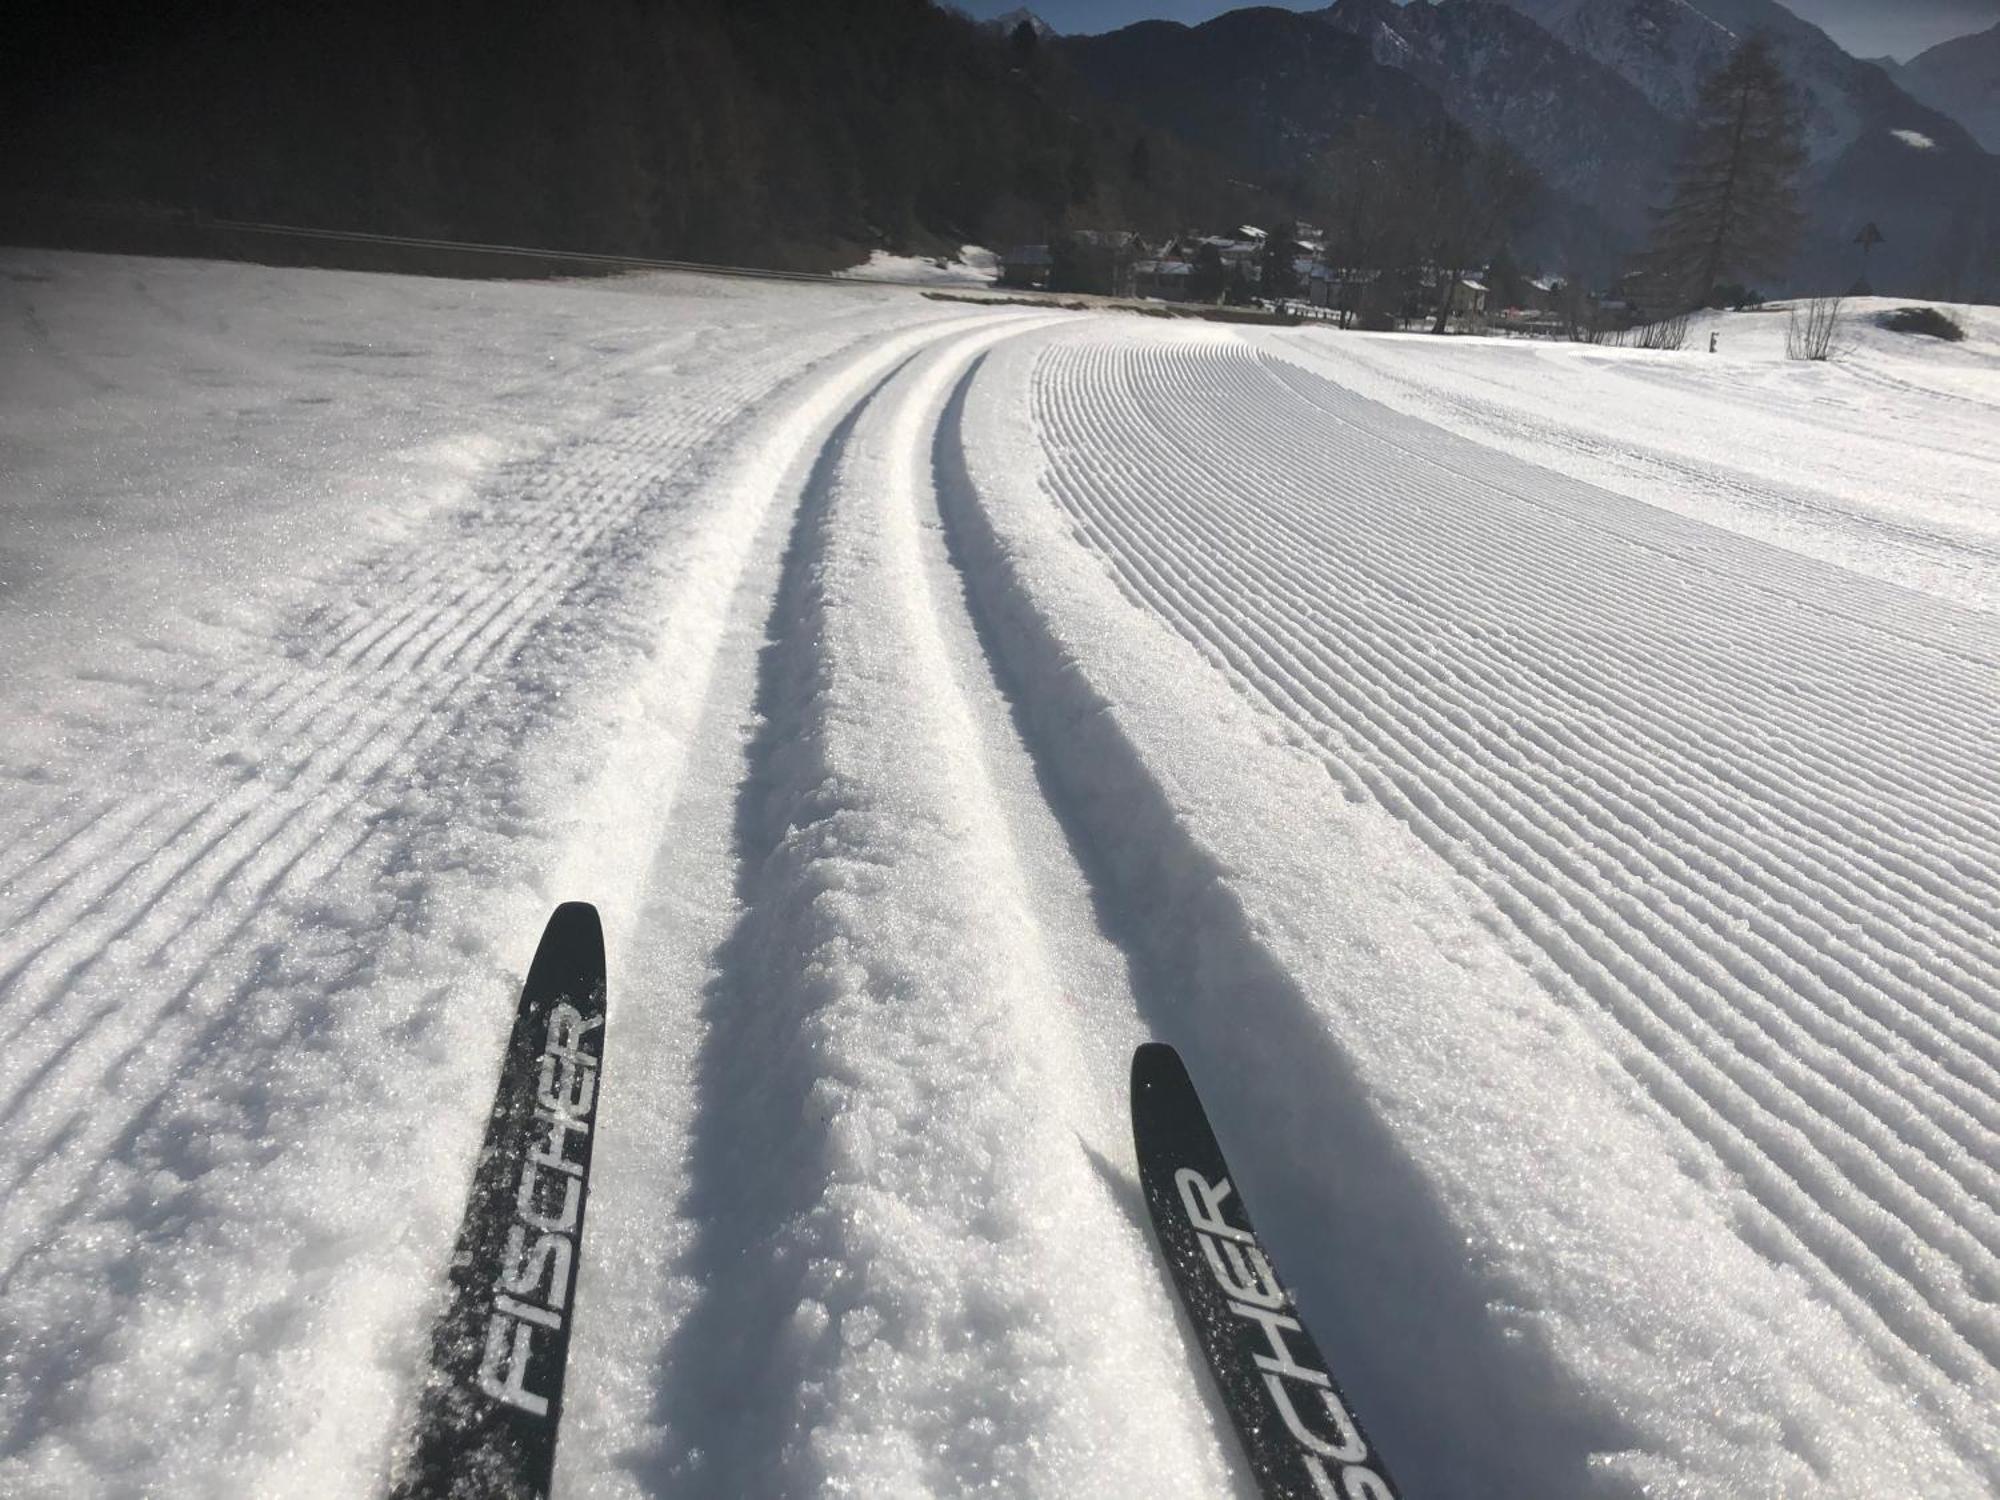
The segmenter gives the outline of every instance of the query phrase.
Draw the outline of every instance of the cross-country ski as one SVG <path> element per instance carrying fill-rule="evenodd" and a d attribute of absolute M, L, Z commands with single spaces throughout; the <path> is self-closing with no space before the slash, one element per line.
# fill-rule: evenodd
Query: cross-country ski
<path fill-rule="evenodd" d="M 1181 1058 L 1165 1043 L 1148 1043 L 1134 1054 L 1131 1083 L 1133 1126 L 1141 1187 L 1173 1282 L 1262 1493 L 1276 1500 L 1395 1500 L 1396 1490 L 1300 1315 L 1254 1228 Z"/>
<path fill-rule="evenodd" d="M 544 932 L 522 991 L 449 1275 L 447 1304 L 436 1322 L 431 1363 L 395 1500 L 541 1500 L 549 1491 L 560 1427 L 578 1267 L 582 1256 L 596 1112 L 602 1083 L 607 995 L 603 937 L 598 912 L 584 902 L 559 906 Z"/>

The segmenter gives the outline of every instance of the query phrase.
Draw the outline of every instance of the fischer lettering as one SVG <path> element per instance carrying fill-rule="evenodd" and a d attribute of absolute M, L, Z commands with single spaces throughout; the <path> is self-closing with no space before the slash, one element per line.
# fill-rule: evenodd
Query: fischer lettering
<path fill-rule="evenodd" d="M 1322 1370 L 1297 1362 L 1286 1338 L 1302 1332 L 1301 1324 L 1286 1313 L 1290 1300 L 1252 1234 L 1227 1222 L 1221 1207 L 1234 1191 L 1227 1177 L 1212 1185 L 1192 1168 L 1180 1168 L 1174 1176 L 1182 1205 L 1195 1231 L 1215 1283 L 1227 1296 L 1231 1313 L 1257 1327 L 1269 1350 L 1254 1357 L 1272 1403 L 1289 1434 L 1302 1451 L 1301 1459 L 1317 1493 L 1326 1500 L 1395 1500 L 1386 1480 L 1366 1465 L 1368 1446 Z M 1303 1388 L 1309 1410 L 1315 1395 L 1324 1414 L 1325 1428 L 1316 1430 L 1299 1410 L 1294 1388 Z M 1338 1487 L 1326 1468 L 1329 1463 L 1338 1466 Z"/>
<path fill-rule="evenodd" d="M 537 1330 L 560 1331 L 572 1288 L 576 1261 L 575 1238 L 584 1201 L 583 1163 L 572 1156 L 572 1142 L 587 1143 L 596 1094 L 599 1058 L 583 1048 L 588 1033 L 604 1024 L 602 1016 L 586 1019 L 577 1008 L 563 1002 L 551 1009 L 537 1087 L 534 1144 L 523 1159 L 516 1197 L 516 1223 L 511 1224 L 479 1372 L 479 1387 L 489 1396 L 537 1416 L 547 1415 L 549 1400 L 526 1385 Z"/>

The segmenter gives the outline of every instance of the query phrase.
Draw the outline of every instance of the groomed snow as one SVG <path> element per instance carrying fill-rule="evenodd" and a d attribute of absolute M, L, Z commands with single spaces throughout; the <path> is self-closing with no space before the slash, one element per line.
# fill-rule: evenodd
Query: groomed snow
<path fill-rule="evenodd" d="M 2000 949 L 1999 516 L 2000 317 L 1968 308 L 1956 347 L 1856 327 L 1832 365 L 1785 362 L 1782 312 L 1722 317 L 1682 354 L 1242 329 L 926 301 L 912 292 L 697 278 L 508 286 L 0 251 L 0 291 L 18 336 L 0 349 L 0 1118 L 0 1492 L 185 1496 L 378 1494 L 397 1455 L 522 967 L 555 900 L 596 900 L 610 938 L 611 1018 L 558 1495 L 1252 1494 L 1142 1223 L 1123 1095 L 1131 1047 L 1153 1036 L 1180 1046 L 1305 1315 L 1408 1495 L 1983 1496 L 2000 1484 Z"/>
<path fill-rule="evenodd" d="M 1884 331 L 1875 320 L 1909 300 L 1847 299 L 1836 359 L 1818 364 L 1785 358 L 1789 305 L 1698 317 L 1681 353 L 1514 339 L 1342 334 L 1312 329 L 1284 336 L 1286 350 L 1308 363 L 1337 358 L 1338 380 L 1350 390 L 1544 468 L 1859 573 L 1989 613 L 2000 610 L 2000 443 L 2000 311 L 1937 303 L 1969 331 L 1960 345 Z"/>

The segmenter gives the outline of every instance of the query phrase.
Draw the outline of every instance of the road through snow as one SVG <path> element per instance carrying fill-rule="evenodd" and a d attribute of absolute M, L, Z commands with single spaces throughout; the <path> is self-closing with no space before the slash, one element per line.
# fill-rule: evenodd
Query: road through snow
<path fill-rule="evenodd" d="M 1903 529 L 1933 539 L 1881 568 L 1836 566 L 1866 527 L 1762 528 L 1725 496 L 1753 456 L 1722 452 L 1668 507 L 1611 457 L 1543 466 L 1455 407 L 1480 352 L 1375 341 L 930 303 L 903 292 L 647 282 L 455 291 L 445 284 L 17 254 L 5 263 L 30 342 L 7 381 L 61 370 L 70 395 L 8 413 L 10 514 L 35 529 L 4 631 L 32 668 L 0 689 L 0 1116 L 8 1129 L 0 1250 L 0 1489 L 19 1494 L 372 1494 L 396 1458 L 519 974 L 549 904 L 597 901 L 611 942 L 606 1078 L 557 1488 L 561 1496 L 1249 1493 L 1144 1230 L 1123 1099 L 1130 1048 L 1154 1036 L 1179 1046 L 1325 1352 L 1409 1495 L 1984 1495 L 2000 1482 L 2000 779 L 2000 637 L 1970 501 L 1994 456 L 1940 416 Z M 448 411 L 454 436 L 378 413 L 407 462 L 371 455 L 315 400 L 277 417 L 215 385 L 169 393 L 209 310 L 270 297 L 256 317 L 259 383 L 311 396 L 327 340 L 289 332 L 324 315 L 360 350 L 400 329 L 412 409 Z M 251 413 L 326 455 L 319 492 L 195 511 L 181 595 L 160 588 L 158 539 L 116 497 L 195 485 Z M 465 361 L 531 324 L 581 357 L 531 401 Z M 1826 416 L 1779 373 L 1745 377 L 1759 436 Z M 1868 360 L 1808 381 L 1859 403 L 1907 371 Z M 72 505 L 97 506 L 118 548 L 86 561 L 60 539 Z M 195 440 L 127 442 L 142 397 L 182 413 Z M 63 466 L 48 409 L 95 444 L 96 466 Z M 116 358 L 87 339 L 110 310 L 144 331 Z M 1933 405 L 1993 395 L 1954 367 Z"/>

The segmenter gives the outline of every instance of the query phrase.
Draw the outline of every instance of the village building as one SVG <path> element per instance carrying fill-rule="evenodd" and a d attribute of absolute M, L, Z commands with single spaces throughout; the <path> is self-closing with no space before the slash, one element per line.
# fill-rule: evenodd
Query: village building
<path fill-rule="evenodd" d="M 1025 288 L 1047 287 L 1052 265 L 1051 249 L 1046 243 L 1014 246 L 1001 256 L 1000 285 Z"/>
<path fill-rule="evenodd" d="M 1194 269 L 1190 262 L 1177 258 L 1140 259 L 1134 266 L 1135 294 L 1140 297 L 1172 302 L 1186 302 L 1189 298 L 1189 281 Z"/>

